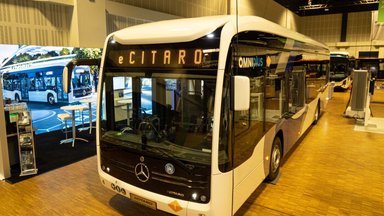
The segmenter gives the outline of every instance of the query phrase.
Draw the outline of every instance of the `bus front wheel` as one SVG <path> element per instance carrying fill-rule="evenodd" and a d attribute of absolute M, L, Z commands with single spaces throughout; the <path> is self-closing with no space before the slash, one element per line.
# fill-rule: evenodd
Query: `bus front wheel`
<path fill-rule="evenodd" d="M 51 105 L 53 105 L 55 103 L 55 99 L 53 95 L 52 94 L 48 94 L 47 98 L 47 102 Z"/>
<path fill-rule="evenodd" d="M 311 124 L 316 125 L 319 119 L 320 115 L 320 104 L 319 102 L 316 108 L 314 119 L 313 123 Z"/>
<path fill-rule="evenodd" d="M 271 181 L 275 180 L 279 173 L 282 157 L 282 145 L 281 140 L 279 136 L 276 136 L 273 142 L 270 159 L 269 175 L 267 176 L 267 180 L 270 181 Z"/>

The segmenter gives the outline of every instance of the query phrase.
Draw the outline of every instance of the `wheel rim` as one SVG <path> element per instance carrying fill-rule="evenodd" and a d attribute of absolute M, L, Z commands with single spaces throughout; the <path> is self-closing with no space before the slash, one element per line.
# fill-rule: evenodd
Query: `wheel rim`
<path fill-rule="evenodd" d="M 280 159 L 281 155 L 280 149 L 278 145 L 274 145 L 272 153 L 272 158 L 270 159 L 272 159 L 271 163 L 272 169 L 271 169 L 273 173 L 276 172 L 279 167 L 280 163 Z"/>
<path fill-rule="evenodd" d="M 54 100 L 53 96 L 49 96 L 48 98 L 48 102 L 51 104 L 55 103 L 54 102 Z"/>

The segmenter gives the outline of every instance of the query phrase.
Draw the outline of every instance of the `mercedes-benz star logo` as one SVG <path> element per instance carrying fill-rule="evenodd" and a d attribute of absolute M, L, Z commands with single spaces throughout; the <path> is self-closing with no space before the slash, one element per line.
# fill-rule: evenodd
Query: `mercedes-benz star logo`
<path fill-rule="evenodd" d="M 175 166 L 174 168 L 173 164 L 169 163 L 168 162 L 165 166 L 165 170 L 167 174 L 171 175 L 174 174 L 175 170 Z"/>
<path fill-rule="evenodd" d="M 148 167 L 143 163 L 138 163 L 135 167 L 135 174 L 138 180 L 142 182 L 145 182 L 149 180 L 150 174 Z"/>

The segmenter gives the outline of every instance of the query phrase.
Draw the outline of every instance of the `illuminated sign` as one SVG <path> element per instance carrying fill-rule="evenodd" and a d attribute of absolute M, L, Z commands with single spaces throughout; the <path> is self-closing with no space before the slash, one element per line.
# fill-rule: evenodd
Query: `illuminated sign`
<path fill-rule="evenodd" d="M 147 49 L 143 50 L 137 49 L 129 49 L 120 51 L 116 50 L 109 53 L 109 58 L 113 63 L 114 66 L 125 67 L 172 67 L 181 68 L 190 67 L 194 68 L 198 67 L 202 67 L 210 61 L 212 53 L 206 52 L 202 49 L 196 48 L 198 49 Z"/>
<path fill-rule="evenodd" d="M 256 56 L 238 56 L 234 58 L 233 63 L 235 68 L 237 68 L 237 73 L 241 75 L 254 76 L 260 76 L 264 75 L 266 68 L 270 66 L 271 61 L 270 57 L 265 55 L 260 55 Z"/>
<path fill-rule="evenodd" d="M 140 47 L 134 46 L 136 47 L 127 47 L 127 49 L 121 50 L 111 50 L 107 55 L 108 57 L 107 62 L 108 66 L 113 67 L 122 67 L 145 68 L 143 67 L 152 68 L 217 68 L 217 65 L 219 49 L 186 48 L 174 49 L 166 48 Z"/>
<path fill-rule="evenodd" d="M 256 68 L 265 67 L 266 65 L 266 63 L 265 56 L 254 56 L 252 57 L 238 57 L 237 63 L 239 68 Z"/>

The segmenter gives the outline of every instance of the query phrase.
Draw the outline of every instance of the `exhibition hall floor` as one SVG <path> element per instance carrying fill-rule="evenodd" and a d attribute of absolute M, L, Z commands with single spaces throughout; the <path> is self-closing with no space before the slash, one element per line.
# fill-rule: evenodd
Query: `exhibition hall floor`
<path fill-rule="evenodd" d="M 313 126 L 284 162 L 281 169 L 281 175 L 276 184 L 262 183 L 235 215 L 245 215 L 384 215 L 384 134 L 354 131 L 355 119 L 342 117 L 350 93 L 336 93 L 323 113 L 317 125 Z M 78 162 L 28 179 L 14 184 L 0 181 L 0 215 L 149 215 L 166 215 L 140 206 L 102 186 L 97 175 L 96 155 Z M 378 101 L 370 106 L 375 117 L 384 117 L 384 103 Z"/>

